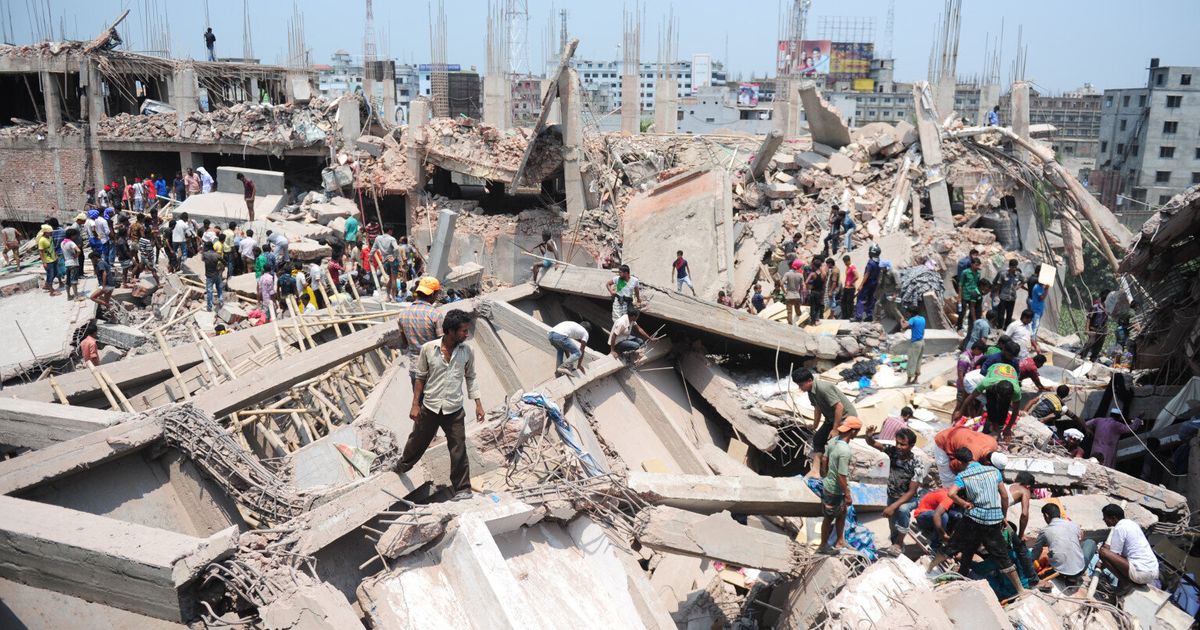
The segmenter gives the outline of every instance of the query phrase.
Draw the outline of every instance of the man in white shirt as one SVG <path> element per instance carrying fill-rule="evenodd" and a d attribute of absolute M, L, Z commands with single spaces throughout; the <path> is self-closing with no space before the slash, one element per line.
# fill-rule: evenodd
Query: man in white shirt
<path fill-rule="evenodd" d="M 278 232 L 267 231 L 267 241 L 273 245 L 277 260 L 281 263 L 289 262 L 290 258 L 288 253 L 290 242 L 287 236 Z"/>
<path fill-rule="evenodd" d="M 637 323 L 640 313 L 636 307 L 629 307 L 625 314 L 616 319 L 610 331 L 609 339 L 610 353 L 614 358 L 620 358 L 635 352 L 641 348 L 648 340 L 656 340 Z"/>
<path fill-rule="evenodd" d="M 189 222 L 188 214 L 184 211 L 180 216 L 176 222 L 172 232 L 171 239 L 172 245 L 175 249 L 181 264 L 187 257 L 187 244 L 189 236 L 194 234 Z"/>
<path fill-rule="evenodd" d="M 552 328 L 548 335 L 549 342 L 556 349 L 556 375 L 562 375 L 570 372 L 578 368 L 579 374 L 584 374 L 583 359 L 589 337 L 589 326 L 588 322 L 580 323 L 568 320 L 559 323 Z"/>
<path fill-rule="evenodd" d="M 253 230 L 247 229 L 244 236 L 238 245 L 238 251 L 243 261 L 244 273 L 253 271 L 256 257 L 254 250 L 259 245 L 254 237 Z"/>
<path fill-rule="evenodd" d="M 1036 339 L 1034 336 L 1032 326 L 1033 314 L 1031 310 L 1027 309 L 1022 312 L 1020 320 L 1012 322 L 1005 331 L 1005 334 L 1020 346 L 1021 350 L 1019 357 L 1025 358 L 1031 355 L 1031 348 L 1034 353 L 1040 353 Z"/>
<path fill-rule="evenodd" d="M 1108 504 L 1101 510 L 1104 523 L 1112 528 L 1107 541 L 1099 550 L 1100 560 L 1105 568 L 1117 575 L 1120 586 L 1127 586 L 1131 583 L 1138 585 L 1148 585 L 1158 578 L 1159 565 L 1157 559 L 1140 526 L 1132 520 L 1126 518 L 1123 509 L 1115 504 Z"/>

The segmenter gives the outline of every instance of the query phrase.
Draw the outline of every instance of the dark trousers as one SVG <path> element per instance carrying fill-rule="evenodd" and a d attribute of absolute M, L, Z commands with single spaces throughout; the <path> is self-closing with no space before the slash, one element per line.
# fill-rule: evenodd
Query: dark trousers
<path fill-rule="evenodd" d="M 965 318 L 967 331 L 969 332 L 973 326 L 974 322 L 981 317 L 982 303 L 982 296 L 973 300 L 963 300 L 962 307 L 963 312 L 960 318 L 958 329 L 961 329 Z"/>
<path fill-rule="evenodd" d="M 823 314 L 825 306 L 824 293 L 816 291 L 810 291 L 809 296 L 809 301 L 810 315 L 809 319 L 810 323 L 814 325 L 819 322 Z"/>
<path fill-rule="evenodd" d="M 397 471 L 401 474 L 406 473 L 414 467 L 425 453 L 440 428 L 446 436 L 451 462 L 451 485 L 455 492 L 470 490 L 470 478 L 469 461 L 467 453 L 464 421 L 465 415 L 463 408 L 447 413 L 436 413 L 422 406 L 419 418 L 408 438 Z"/>
<path fill-rule="evenodd" d="M 855 288 L 843 288 L 841 292 L 840 308 L 841 312 L 841 319 L 850 320 L 854 318 Z"/>
<path fill-rule="evenodd" d="M 1106 331 L 1103 333 L 1097 332 L 1093 333 L 1089 333 L 1086 344 L 1080 353 L 1080 356 L 1088 356 L 1090 361 L 1095 362 L 1103 348 L 1104 342 L 1106 338 Z"/>
<path fill-rule="evenodd" d="M 1002 327 L 1006 329 L 1012 321 L 1015 307 L 1015 300 L 1005 300 L 1001 299 L 999 303 L 998 312 Z"/>

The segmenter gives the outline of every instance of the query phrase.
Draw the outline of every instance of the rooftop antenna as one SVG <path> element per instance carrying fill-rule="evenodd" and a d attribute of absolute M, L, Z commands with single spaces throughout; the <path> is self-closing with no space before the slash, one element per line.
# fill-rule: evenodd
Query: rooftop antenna
<path fill-rule="evenodd" d="M 528 0 L 507 0 L 504 15 L 507 26 L 508 38 L 507 42 L 508 72 L 513 75 L 521 75 L 526 73 L 529 67 L 528 52 Z"/>
<path fill-rule="evenodd" d="M 883 43 L 884 51 L 883 58 L 891 59 L 893 54 L 894 25 L 895 17 L 895 0 L 889 0 L 888 9 L 883 39 Z"/>

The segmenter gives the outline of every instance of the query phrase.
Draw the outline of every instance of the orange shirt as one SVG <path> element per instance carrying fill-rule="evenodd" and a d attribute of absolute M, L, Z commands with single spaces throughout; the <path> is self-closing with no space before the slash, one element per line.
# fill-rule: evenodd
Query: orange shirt
<path fill-rule="evenodd" d="M 918 503 L 912 514 L 914 518 L 925 512 L 935 510 L 940 507 L 947 511 L 954 503 L 949 496 L 948 489 L 940 488 L 924 495 Z"/>
<path fill-rule="evenodd" d="M 94 365 L 98 365 L 100 361 L 96 341 L 91 335 L 84 337 L 80 344 L 81 353 L 84 360 L 92 362 Z"/>
<path fill-rule="evenodd" d="M 952 427 L 936 434 L 934 441 L 938 448 L 951 455 L 960 447 L 964 447 L 971 451 L 975 461 L 980 461 L 984 457 L 997 450 L 997 442 L 992 436 L 963 427 Z M 951 464 L 952 470 L 962 470 L 957 460 L 952 459 Z"/>

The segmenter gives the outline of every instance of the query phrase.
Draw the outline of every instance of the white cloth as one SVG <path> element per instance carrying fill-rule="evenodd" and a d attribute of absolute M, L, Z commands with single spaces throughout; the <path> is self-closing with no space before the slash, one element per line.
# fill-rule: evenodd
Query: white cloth
<path fill-rule="evenodd" d="M 968 394 L 973 393 L 978 385 L 984 380 L 984 375 L 981 370 L 976 369 L 966 373 L 963 378 L 963 385 L 964 391 Z"/>
<path fill-rule="evenodd" d="M 209 230 L 204 232 L 201 238 L 203 242 L 213 242 L 217 240 L 217 235 L 213 231 Z"/>
<path fill-rule="evenodd" d="M 1121 520 L 1112 528 L 1109 538 L 1108 543 L 1113 552 L 1127 559 L 1131 569 L 1131 579 L 1134 568 L 1143 575 L 1148 574 L 1157 575 L 1159 567 L 1156 557 L 1141 528 L 1132 520 L 1126 518 Z"/>
<path fill-rule="evenodd" d="M 201 179 L 201 193 L 210 193 L 213 185 L 213 179 L 205 169 L 204 167 L 200 167 L 195 170 L 199 175 Z"/>
<path fill-rule="evenodd" d="M 1004 333 L 1019 345 L 1021 349 L 1020 358 L 1024 358 L 1029 356 L 1033 334 L 1031 325 L 1025 325 L 1019 320 L 1011 323 Z"/>
<path fill-rule="evenodd" d="M 954 484 L 956 474 L 950 469 L 950 459 L 948 454 L 940 448 L 933 449 L 938 471 L 939 482 L 942 488 L 948 488 Z"/>
<path fill-rule="evenodd" d="M 559 323 L 552 327 L 551 332 L 557 333 L 571 339 L 587 343 L 589 338 L 587 330 L 577 322 L 567 320 Z"/>

